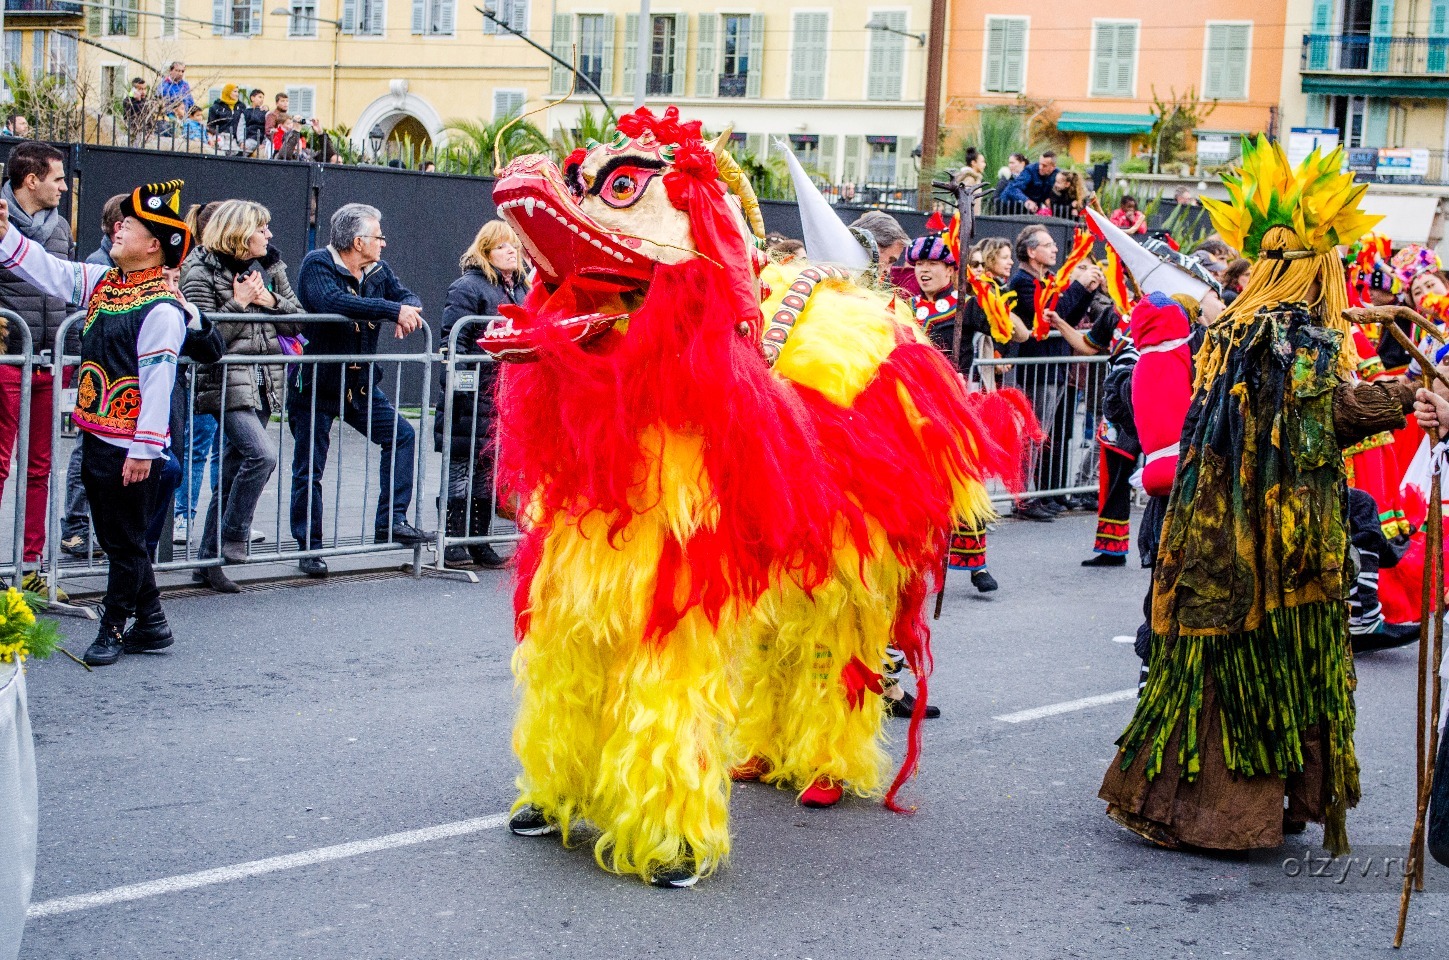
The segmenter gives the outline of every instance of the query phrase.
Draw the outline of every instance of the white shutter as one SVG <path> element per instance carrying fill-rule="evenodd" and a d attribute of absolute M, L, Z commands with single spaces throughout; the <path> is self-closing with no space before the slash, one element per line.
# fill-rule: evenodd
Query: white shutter
<path fill-rule="evenodd" d="M 1208 39 L 1205 60 L 1203 95 L 1209 99 L 1244 99 L 1248 95 L 1246 86 L 1251 26 L 1247 24 L 1218 24 L 1208 24 Z"/>
<path fill-rule="evenodd" d="M 870 100 L 900 100 L 904 67 L 904 37 L 897 33 L 891 33 L 884 30 L 871 30 L 870 35 L 866 98 Z M 906 27 L 906 14 L 903 10 L 873 14 L 872 19 L 895 30 L 904 31 Z"/>
<path fill-rule="evenodd" d="M 357 10 L 358 0 L 343 0 L 342 7 L 342 30 L 344 33 L 355 34 L 357 31 Z"/>
<path fill-rule="evenodd" d="M 747 134 L 745 140 L 745 149 L 748 154 L 752 156 L 758 161 L 762 163 L 766 160 L 767 142 L 765 134 Z"/>
<path fill-rule="evenodd" d="M 212 19 L 213 35 L 223 35 L 230 32 L 230 20 L 227 0 L 213 0 L 212 9 Z M 107 24 L 107 33 L 111 25 Z"/>
<path fill-rule="evenodd" d="M 520 33 L 527 34 L 529 26 L 529 0 L 513 0 L 508 10 L 508 21 L 510 26 Z"/>
<path fill-rule="evenodd" d="M 837 165 L 837 135 L 821 135 L 818 146 L 818 166 L 819 174 L 830 182 L 834 182 Z"/>
<path fill-rule="evenodd" d="M 254 36 L 259 36 L 262 32 L 262 0 L 250 0 L 249 19 L 249 35 Z"/>
<path fill-rule="evenodd" d="M 792 99 L 824 99 L 826 50 L 829 33 L 829 13 L 797 11 L 794 15 L 794 40 L 792 52 L 790 95 Z"/>
<path fill-rule="evenodd" d="M 573 25 L 573 15 L 560 13 L 553 16 L 551 44 L 551 50 L 554 55 L 566 63 L 573 63 L 572 37 Z M 551 70 L 550 92 L 554 95 L 562 95 L 568 93 L 573 87 L 574 79 L 569 68 L 553 63 Z"/>
<path fill-rule="evenodd" d="M 1119 24 L 1117 32 L 1118 56 L 1116 66 L 1115 85 L 1120 95 L 1129 97 L 1133 95 L 1135 86 L 1135 72 L 1139 42 L 1139 24 Z"/>
<path fill-rule="evenodd" d="M 897 159 L 896 186 L 907 189 L 915 185 L 917 178 L 916 164 L 917 160 L 912 154 L 917 144 L 917 138 L 901 136 L 897 138 Z"/>
<path fill-rule="evenodd" d="M 865 138 L 861 135 L 848 135 L 844 137 L 845 153 L 842 170 L 841 182 L 852 182 L 859 186 L 862 179 L 861 155 L 866 149 Z"/>
<path fill-rule="evenodd" d="M 453 36 L 455 32 L 456 0 L 437 0 L 439 7 L 439 18 L 435 33 L 440 35 Z"/>
<path fill-rule="evenodd" d="M 1092 75 L 1091 95 L 1098 96 L 1130 97 L 1133 91 L 1137 50 L 1138 25 L 1134 23 L 1099 23 L 1094 24 L 1095 51 Z"/>
<path fill-rule="evenodd" d="M 748 69 L 746 88 L 747 98 L 758 99 L 762 97 L 762 85 L 764 60 L 765 18 L 764 14 L 751 14 L 749 27 L 750 35 Z"/>
<path fill-rule="evenodd" d="M 412 0 L 411 21 L 411 34 L 423 34 L 427 32 L 427 10 L 430 0 Z"/>
<path fill-rule="evenodd" d="M 488 13 L 501 19 L 506 19 L 505 13 L 500 12 L 500 0 L 483 0 L 482 9 Z M 492 20 L 485 16 L 483 20 L 483 35 L 496 35 L 504 33 Z M 506 5 L 509 0 L 502 0 L 502 4 Z"/>
<path fill-rule="evenodd" d="M 385 31 L 385 0 L 372 0 L 368 33 L 381 37 Z"/>
<path fill-rule="evenodd" d="M 1003 69 L 1005 57 L 1007 21 L 997 17 L 987 17 L 984 89 L 989 92 L 998 92 L 1003 90 Z"/>
<path fill-rule="evenodd" d="M 526 97 L 525 92 L 517 89 L 495 88 L 493 94 L 493 118 L 495 122 L 509 116 L 514 116 L 522 112 Z"/>
<path fill-rule="evenodd" d="M 673 48 L 673 71 L 671 77 L 671 96 L 677 98 L 685 96 L 688 53 L 689 51 L 688 37 L 690 17 L 686 14 L 674 15 L 675 26 Z"/>
<path fill-rule="evenodd" d="M 722 51 L 717 51 L 717 36 L 719 32 L 720 20 L 719 15 L 711 12 L 699 13 L 698 36 L 696 50 L 695 97 L 714 98 L 718 93 L 718 70 L 716 58 Z"/>
<path fill-rule="evenodd" d="M 162 0 L 162 11 L 163 15 L 160 34 L 161 38 L 174 38 L 177 34 L 177 22 L 176 17 L 178 12 L 177 8 L 178 0 Z"/>
<path fill-rule="evenodd" d="M 287 86 L 285 92 L 289 101 L 289 112 L 293 115 L 297 115 L 309 120 L 315 116 L 314 104 L 315 100 L 315 88 L 310 86 Z"/>
<path fill-rule="evenodd" d="M 1004 92 L 1021 92 L 1024 88 L 1024 80 L 1027 34 L 1027 20 L 1020 18 L 1007 20 L 1004 40 L 1002 64 L 1002 88 Z"/>
<path fill-rule="evenodd" d="M 615 38 L 617 19 L 615 14 L 609 13 L 603 15 L 601 73 L 598 85 L 602 94 L 609 95 L 613 94 L 613 85 Z"/>
<path fill-rule="evenodd" d="M 638 77 L 640 53 L 638 48 L 639 14 L 626 14 L 624 35 L 623 80 L 623 92 L 626 96 L 633 97 L 638 88 Z"/>

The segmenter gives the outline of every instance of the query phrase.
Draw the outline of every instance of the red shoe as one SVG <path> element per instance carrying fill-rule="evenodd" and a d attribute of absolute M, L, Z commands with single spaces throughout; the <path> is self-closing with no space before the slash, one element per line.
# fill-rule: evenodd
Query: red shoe
<path fill-rule="evenodd" d="M 759 757 L 752 757 L 732 769 L 730 773 L 731 779 L 737 782 L 757 782 L 765 775 L 770 772 L 770 765 L 766 759 Z"/>
<path fill-rule="evenodd" d="M 800 795 L 799 800 L 802 806 L 813 808 L 828 808 L 838 803 L 843 798 L 843 787 L 827 778 L 821 778 L 817 780 Z"/>

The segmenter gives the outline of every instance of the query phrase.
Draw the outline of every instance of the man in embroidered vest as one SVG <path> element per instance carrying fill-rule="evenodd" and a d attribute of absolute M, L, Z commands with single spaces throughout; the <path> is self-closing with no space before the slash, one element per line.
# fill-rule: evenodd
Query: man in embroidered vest
<path fill-rule="evenodd" d="M 112 665 L 123 653 L 153 652 L 172 645 L 173 637 L 162 608 L 144 536 L 158 496 L 160 468 L 155 462 L 169 447 L 170 398 L 175 379 L 177 355 L 190 322 L 199 328 L 199 315 L 181 299 L 168 270 L 175 271 L 191 245 L 191 235 L 179 213 L 181 180 L 138 187 L 122 204 L 122 222 L 114 229 L 111 253 L 115 268 L 70 262 L 53 256 L 10 227 L 8 205 L 0 201 L 0 264 L 41 290 L 83 306 L 88 313 L 81 333 L 81 364 L 76 380 L 78 394 L 73 419 L 82 432 L 82 475 L 98 538 L 109 559 L 108 583 L 98 637 L 84 655 L 89 665 Z"/>

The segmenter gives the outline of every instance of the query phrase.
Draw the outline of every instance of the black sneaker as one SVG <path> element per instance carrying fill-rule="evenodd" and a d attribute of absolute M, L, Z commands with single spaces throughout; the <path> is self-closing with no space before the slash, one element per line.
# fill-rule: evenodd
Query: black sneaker
<path fill-rule="evenodd" d="M 328 576 L 328 566 L 322 558 L 316 557 L 304 557 L 299 559 L 298 564 L 299 569 L 308 577 L 321 578 Z"/>
<path fill-rule="evenodd" d="M 403 546 L 415 546 L 435 543 L 437 539 L 436 533 L 426 532 L 404 521 L 399 521 L 392 526 L 391 530 L 378 530 L 375 534 L 375 543 L 393 542 Z"/>
<path fill-rule="evenodd" d="M 531 837 L 551 835 L 559 832 L 558 826 L 548 820 L 543 810 L 535 805 L 529 804 L 519 810 L 510 817 L 508 825 L 510 832 L 518 836 Z"/>
<path fill-rule="evenodd" d="M 482 544 L 478 545 L 471 545 L 468 549 L 474 563 L 485 569 L 499 569 L 507 565 L 507 560 L 499 555 L 490 544 Z"/>
<path fill-rule="evenodd" d="M 660 868 L 649 876 L 650 885 L 661 888 L 683 889 L 694 886 L 701 877 L 701 869 L 692 852 L 686 849 L 685 858 L 677 864 Z"/>
<path fill-rule="evenodd" d="M 995 591 L 1000 587 L 992 575 L 987 570 L 979 570 L 972 573 L 971 580 L 976 589 L 981 593 L 987 593 Z"/>
<path fill-rule="evenodd" d="M 102 666 L 114 664 L 122 655 L 124 646 L 121 627 L 104 618 L 100 621 L 100 627 L 97 638 L 87 649 L 82 658 L 88 666 Z"/>
<path fill-rule="evenodd" d="M 1023 518 L 1039 522 L 1052 522 L 1056 515 L 1039 501 L 1027 501 L 1018 509 L 1017 514 Z"/>
<path fill-rule="evenodd" d="M 1100 553 L 1087 560 L 1082 561 L 1080 565 L 1084 567 L 1125 567 L 1127 560 L 1127 555 Z"/>
<path fill-rule="evenodd" d="M 1069 508 L 1062 498 L 1052 498 L 1041 501 L 1042 506 L 1048 511 L 1055 515 L 1067 512 Z"/>
<path fill-rule="evenodd" d="M 153 652 L 169 647 L 174 643 L 174 636 L 163 612 L 159 607 L 150 613 L 138 616 L 122 636 L 124 653 L 131 654 Z"/>
<path fill-rule="evenodd" d="M 902 697 L 894 699 L 887 698 L 887 712 L 891 717 L 909 719 L 913 715 L 916 699 L 911 693 L 902 691 Z M 924 715 L 924 719 L 935 719 L 940 717 L 941 712 L 938 706 L 928 703 Z"/>

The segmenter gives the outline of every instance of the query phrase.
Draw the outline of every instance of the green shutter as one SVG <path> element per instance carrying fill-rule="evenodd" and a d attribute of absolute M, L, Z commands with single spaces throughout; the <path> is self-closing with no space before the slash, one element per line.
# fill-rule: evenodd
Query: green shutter
<path fill-rule="evenodd" d="M 797 11 L 794 15 L 794 39 L 792 53 L 790 95 L 792 99 L 823 99 L 825 94 L 825 69 L 827 46 L 829 34 L 829 13 Z"/>
<path fill-rule="evenodd" d="M 710 98 L 717 96 L 717 35 L 719 31 L 720 19 L 718 14 L 708 12 L 699 14 L 698 37 L 696 48 L 696 63 L 694 93 L 695 97 Z"/>
<path fill-rule="evenodd" d="M 1441 74 L 1449 72 L 1449 0 L 1432 0 L 1430 7 L 1426 72 L 1433 74 Z"/>
<path fill-rule="evenodd" d="M 916 159 L 912 155 L 917 143 L 917 137 L 897 137 L 897 167 L 896 178 L 897 186 L 904 189 L 908 189 L 916 185 L 917 178 Z"/>
<path fill-rule="evenodd" d="M 1135 70 L 1138 47 L 1138 24 L 1117 24 L 1117 57 L 1115 67 L 1114 88 L 1119 96 L 1130 97 L 1134 93 Z"/>
<path fill-rule="evenodd" d="M 140 17 L 135 11 L 139 11 L 139 0 L 125 0 L 125 5 L 124 9 L 127 11 L 125 19 L 126 35 L 132 37 L 138 36 L 140 32 Z"/>
<path fill-rule="evenodd" d="M 342 32 L 352 34 L 357 33 L 357 8 L 358 0 L 343 0 L 342 9 Z"/>
<path fill-rule="evenodd" d="M 1313 0 L 1306 60 L 1308 70 L 1325 70 L 1329 67 L 1334 13 L 1334 0 Z"/>
<path fill-rule="evenodd" d="M 1390 67 L 1392 44 L 1394 9 L 1394 0 L 1374 0 L 1372 9 L 1369 66 L 1370 72 L 1387 72 Z"/>
<path fill-rule="evenodd" d="M 1328 122 L 1327 116 L 1328 104 L 1328 98 L 1322 94 L 1308 94 L 1305 118 L 1305 126 L 1326 126 Z"/>
<path fill-rule="evenodd" d="M 1368 147 L 1385 147 L 1390 146 L 1388 141 L 1389 103 L 1385 98 L 1368 98 L 1366 102 L 1364 125 L 1361 146 Z"/>
<path fill-rule="evenodd" d="M 259 36 L 262 32 L 262 0 L 250 0 L 250 26 L 249 35 L 254 36 Z"/>
<path fill-rule="evenodd" d="M 818 174 L 828 182 L 834 182 L 837 165 L 837 135 L 821 135 L 818 144 Z"/>
<path fill-rule="evenodd" d="M 102 7 L 98 5 L 86 7 L 87 27 L 87 34 L 93 38 L 102 36 Z"/>
<path fill-rule="evenodd" d="M 1007 22 L 1001 18 L 987 17 L 984 89 L 989 92 L 997 92 L 1002 90 L 1002 77 L 1005 54 Z"/>
<path fill-rule="evenodd" d="M 1020 18 L 1014 18 L 1006 21 L 1005 38 L 1003 46 L 1002 73 L 1003 92 L 1022 92 L 1024 88 L 1024 77 L 1027 37 L 1027 20 Z"/>
<path fill-rule="evenodd" d="M 212 8 L 213 28 L 213 33 L 220 36 L 229 32 L 229 15 L 226 0 L 213 0 Z"/>
<path fill-rule="evenodd" d="M 552 19 L 552 28 L 550 48 L 554 55 L 566 63 L 573 63 L 574 53 L 572 43 L 573 16 L 569 14 L 555 14 Z M 551 94 L 560 96 L 570 92 L 575 84 L 571 69 L 554 62 L 551 69 L 550 80 L 550 90 Z"/>
<path fill-rule="evenodd" d="M 639 15 L 636 13 L 626 14 L 625 23 L 623 76 L 623 93 L 630 98 L 634 97 L 638 89 L 639 61 L 638 35 L 639 31 Z"/>
<path fill-rule="evenodd" d="M 862 162 L 861 155 L 866 149 L 864 136 L 858 135 L 848 135 L 844 137 L 845 153 L 842 169 L 841 182 L 852 182 L 859 186 L 861 181 Z"/>
<path fill-rule="evenodd" d="M 763 163 L 766 158 L 766 139 L 765 134 L 747 134 L 745 138 L 745 151 L 759 162 Z"/>
<path fill-rule="evenodd" d="M 675 25 L 673 48 L 673 71 L 671 77 L 671 96 L 678 98 L 685 97 L 688 54 L 689 50 L 688 38 L 690 17 L 686 14 L 680 14 L 673 17 Z"/>
<path fill-rule="evenodd" d="M 1096 96 L 1113 94 L 1113 82 L 1116 72 L 1115 68 L 1117 32 L 1115 23 L 1096 23 L 1094 27 L 1094 58 L 1092 68 L 1092 81 L 1090 94 Z"/>
<path fill-rule="evenodd" d="M 1209 24 L 1203 96 L 1209 99 L 1243 99 L 1247 97 L 1246 79 L 1250 52 L 1249 47 L 1251 27 L 1245 24 Z"/>
<path fill-rule="evenodd" d="M 411 33 L 416 35 L 425 33 L 426 29 L 426 6 L 427 0 L 412 0 L 411 17 Z"/>
<path fill-rule="evenodd" d="M 746 95 L 749 99 L 761 99 L 764 60 L 765 18 L 764 14 L 751 14 L 749 23 L 750 39 L 748 51 L 748 67 Z"/>
<path fill-rule="evenodd" d="M 870 35 L 866 98 L 870 100 L 888 101 L 901 99 L 905 49 L 904 38 L 900 34 L 879 30 L 871 30 Z M 904 31 L 906 27 L 906 14 L 903 10 L 873 14 L 873 19 L 895 30 Z"/>
<path fill-rule="evenodd" d="M 603 15 L 603 50 L 601 60 L 601 73 L 599 84 L 600 91 L 606 95 L 611 95 L 613 91 L 613 86 L 615 37 L 617 18 L 615 14 L 609 13 Z"/>

